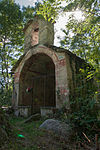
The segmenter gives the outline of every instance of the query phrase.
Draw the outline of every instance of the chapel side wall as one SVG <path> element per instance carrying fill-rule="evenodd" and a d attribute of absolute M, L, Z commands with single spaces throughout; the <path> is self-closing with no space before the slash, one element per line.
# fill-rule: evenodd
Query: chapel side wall
<path fill-rule="evenodd" d="M 70 56 L 66 54 L 66 62 L 67 76 L 68 84 L 69 90 L 69 94 L 73 93 L 74 88 L 73 87 L 72 73 L 72 70 L 70 64 Z"/>
<path fill-rule="evenodd" d="M 81 96 L 85 96 L 87 92 L 87 88 L 88 89 L 92 87 L 93 78 L 92 80 L 86 80 L 86 77 L 87 75 L 81 72 L 80 69 L 82 69 L 86 70 L 87 65 L 84 60 L 83 60 L 79 58 L 74 55 L 72 55 L 66 54 L 66 63 L 68 78 L 68 80 L 69 92 L 70 90 L 69 95 L 70 98 L 73 97 L 75 98 Z"/>
<path fill-rule="evenodd" d="M 71 56 L 68 54 L 66 54 L 66 64 L 68 79 L 67 77 L 68 81 L 69 91 L 69 96 L 74 96 L 75 94 L 76 80 L 76 69 L 75 58 Z"/>
<path fill-rule="evenodd" d="M 69 94 L 71 96 L 75 95 L 76 81 L 76 73 L 77 75 L 76 70 L 76 62 L 74 61 L 76 61 L 75 57 L 72 56 L 66 53 L 66 63 L 67 73 L 68 77 L 67 78 L 68 80 Z"/>

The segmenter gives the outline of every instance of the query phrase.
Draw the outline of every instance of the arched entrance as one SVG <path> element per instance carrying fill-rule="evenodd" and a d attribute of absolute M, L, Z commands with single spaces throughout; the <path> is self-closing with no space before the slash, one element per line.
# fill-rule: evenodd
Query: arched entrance
<path fill-rule="evenodd" d="M 37 54 L 31 56 L 25 63 L 20 75 L 19 86 L 19 105 L 22 106 L 31 106 L 33 113 L 39 112 L 40 111 L 40 107 L 55 107 L 56 105 L 56 92 L 55 87 L 55 66 L 51 58 L 45 54 L 41 53 L 37 53 Z M 32 88 L 32 89 L 28 94 L 26 91 L 27 88 Z"/>

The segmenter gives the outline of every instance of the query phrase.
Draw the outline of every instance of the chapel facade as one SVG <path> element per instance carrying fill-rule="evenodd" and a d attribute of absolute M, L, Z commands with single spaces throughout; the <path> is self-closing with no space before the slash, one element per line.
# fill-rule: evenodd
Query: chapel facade
<path fill-rule="evenodd" d="M 83 68 L 82 67 L 85 62 L 85 61 L 78 57 L 76 55 L 65 49 L 57 47 L 53 45 L 54 41 L 54 24 L 38 17 L 33 17 L 35 18 L 30 20 L 27 24 L 24 29 L 25 37 L 25 42 L 24 53 L 20 58 L 12 69 L 12 71 L 14 75 L 14 83 L 13 94 L 12 105 L 15 110 L 15 114 L 18 115 L 26 116 L 30 114 L 40 112 L 40 110 L 44 116 L 46 112 L 47 113 L 52 113 L 53 110 L 61 108 L 64 104 L 69 109 L 70 105 L 69 107 L 70 96 L 74 96 L 75 89 L 78 85 L 79 87 L 79 82 L 77 81 L 76 76 L 79 72 L 79 68 Z"/>

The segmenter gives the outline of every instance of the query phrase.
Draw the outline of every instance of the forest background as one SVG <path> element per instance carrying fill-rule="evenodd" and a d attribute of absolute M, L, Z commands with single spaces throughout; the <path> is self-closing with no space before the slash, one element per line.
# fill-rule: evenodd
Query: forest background
<path fill-rule="evenodd" d="M 90 80 L 95 77 L 95 83 L 96 81 L 97 88 L 91 89 L 93 90 L 89 92 L 88 97 L 91 97 L 96 100 L 94 101 L 99 103 L 100 97 L 100 27 L 99 29 L 100 23 L 100 4 L 99 0 L 80 0 L 82 1 L 76 0 L 47 0 L 39 1 L 35 2 L 35 3 L 34 7 L 27 6 L 29 7 L 22 6 L 21 8 L 19 4 L 16 4 L 14 0 L 1 0 L 0 3 L 0 105 L 11 105 L 11 101 L 13 85 L 13 78 L 11 73 L 11 69 L 14 65 L 18 59 L 23 53 L 24 47 L 24 37 L 23 28 L 27 21 L 35 15 L 39 15 L 43 16 L 46 20 L 54 22 L 59 17 L 61 13 L 71 12 L 75 12 L 77 10 L 81 11 L 84 15 L 84 19 L 80 20 L 77 20 L 74 15 L 70 15 L 69 18 L 68 22 L 66 24 L 66 29 L 63 30 L 64 34 L 64 38 L 62 39 L 59 34 L 60 43 L 60 47 L 64 48 L 74 53 L 78 56 L 85 60 L 88 63 L 95 69 L 89 72 L 87 68 L 87 79 Z M 84 70 L 81 70 L 82 73 L 85 73 Z M 94 102 L 90 104 L 92 105 L 95 102 L 93 101 Z M 64 5 L 61 4 L 64 3 Z"/>
<path fill-rule="evenodd" d="M 69 118 L 70 122 L 75 125 L 78 134 L 77 139 L 81 135 L 82 131 L 89 135 L 94 136 L 98 133 L 100 126 L 100 68 L 100 4 L 99 0 L 49 0 L 37 1 L 34 7 L 29 7 L 31 6 L 25 7 L 26 6 L 20 7 L 20 5 L 16 4 L 14 0 L 0 0 L 0 107 L 7 106 L 11 105 L 12 92 L 13 88 L 13 77 L 11 73 L 11 69 L 14 65 L 18 59 L 23 53 L 24 47 L 24 35 L 23 30 L 24 26 L 30 18 L 33 18 L 35 14 L 43 16 L 46 20 L 50 21 L 55 22 L 60 15 L 61 14 L 69 12 L 81 11 L 85 18 L 81 20 L 77 20 L 74 15 L 70 15 L 67 23 L 66 24 L 66 29 L 63 30 L 64 35 L 63 39 L 59 34 L 60 46 L 61 47 L 72 52 L 86 61 L 87 65 L 88 63 L 93 69 L 89 71 L 87 66 L 86 70 L 80 69 L 80 79 L 85 74 L 87 74 L 85 80 L 90 80 L 94 79 L 96 86 L 92 86 L 92 89 L 88 88 L 87 93 L 84 98 L 83 96 L 77 97 L 72 98 L 70 102 L 70 106 L 76 106 L 71 108 L 70 114 L 65 115 L 64 108 L 62 108 L 60 112 L 61 118 L 65 120 Z M 84 85 L 75 90 L 79 91 L 84 89 Z M 64 5 L 61 4 L 64 3 Z"/>

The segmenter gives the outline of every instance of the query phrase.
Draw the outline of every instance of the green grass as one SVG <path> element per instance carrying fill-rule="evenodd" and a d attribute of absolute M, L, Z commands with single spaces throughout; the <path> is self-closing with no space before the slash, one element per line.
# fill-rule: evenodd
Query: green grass
<path fill-rule="evenodd" d="M 11 138 L 7 145 L 7 150 L 40 150 L 40 147 L 36 144 L 38 143 L 33 142 L 33 140 L 34 138 L 34 141 L 39 137 L 44 135 L 44 132 L 40 130 L 39 129 L 40 124 L 43 122 L 42 120 L 29 122 L 30 123 L 24 123 L 24 119 L 20 117 L 16 118 L 17 117 L 12 117 L 11 119 L 10 117 L 10 122 L 13 127 L 13 131 L 11 137 Z M 20 137 L 17 135 L 22 135 L 25 137 Z"/>
<path fill-rule="evenodd" d="M 0 148 L 0 150 L 63 150 L 63 146 L 64 147 L 67 145 L 62 141 L 60 140 L 59 136 L 57 136 L 54 134 L 53 133 L 42 130 L 39 129 L 39 126 L 44 122 L 44 118 L 43 120 L 34 121 L 26 123 L 24 123 L 24 119 L 20 117 L 16 118 L 18 117 L 11 116 L 13 117 L 10 117 L 10 123 L 12 126 L 12 132 L 10 136 L 8 141 L 4 144 L 2 148 Z"/>

